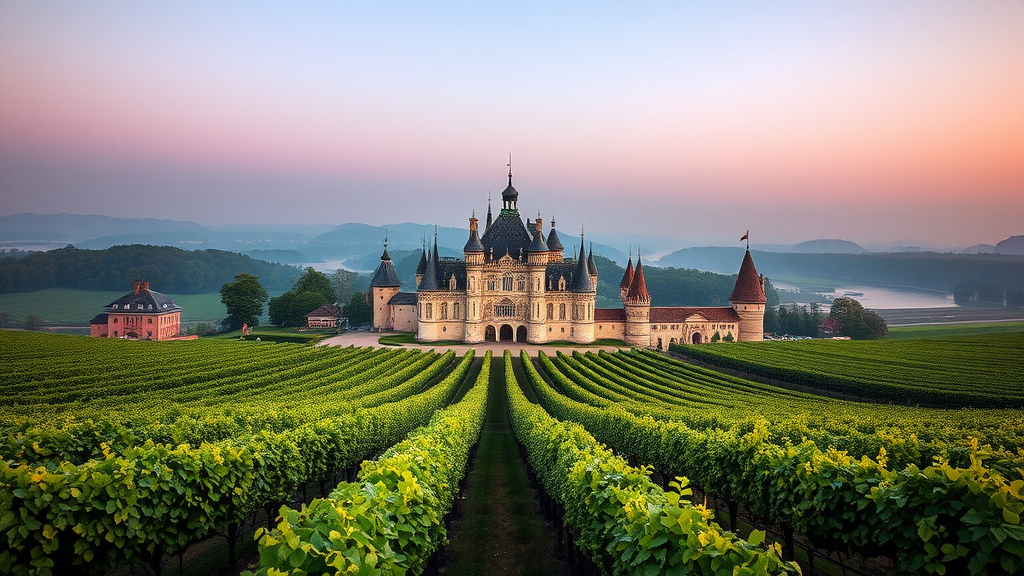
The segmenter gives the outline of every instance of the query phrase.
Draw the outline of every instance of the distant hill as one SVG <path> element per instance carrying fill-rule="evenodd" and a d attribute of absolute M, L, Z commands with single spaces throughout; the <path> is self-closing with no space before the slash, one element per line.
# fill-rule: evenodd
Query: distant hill
<path fill-rule="evenodd" d="M 793 253 L 851 253 L 856 254 L 869 252 L 868 250 L 854 242 L 840 239 L 818 239 L 802 242 L 794 245 L 776 244 L 759 245 L 757 250 L 768 252 Z"/>
<path fill-rule="evenodd" d="M 1024 256 L 989 254 L 958 254 L 925 252 L 913 253 L 816 254 L 782 253 L 751 251 L 758 272 L 772 278 L 778 276 L 795 276 L 813 278 L 831 278 L 854 282 L 878 283 L 939 290 L 952 293 L 957 284 L 967 279 L 1010 288 L 1024 289 Z M 745 251 L 741 248 L 723 247 L 685 248 L 661 258 L 660 265 L 705 270 L 721 273 L 736 273 Z"/>
<path fill-rule="evenodd" d="M 269 249 L 271 250 L 252 250 L 245 253 L 253 259 L 276 263 L 297 265 L 310 262 L 310 259 L 303 253 L 293 250 Z"/>
<path fill-rule="evenodd" d="M 988 244 L 978 244 L 966 248 L 961 251 L 962 254 L 980 254 L 995 253 L 995 246 Z"/>
<path fill-rule="evenodd" d="M 111 235 L 115 232 L 122 234 L 181 232 L 197 233 L 208 232 L 206 228 L 194 222 L 152 219 L 120 218 L 97 215 L 78 215 L 68 214 L 42 215 L 31 213 L 23 213 L 15 215 L 0 217 L 0 241 L 9 240 L 24 241 L 28 240 L 67 241 L 90 239 Z"/>
<path fill-rule="evenodd" d="M 1024 255 L 1024 235 L 1016 235 L 1008 238 L 995 245 L 994 250 L 997 253 L 1003 254 Z"/>
<path fill-rule="evenodd" d="M 217 292 L 223 284 L 233 281 L 235 275 L 246 271 L 258 276 L 263 286 L 271 292 L 288 290 L 301 273 L 300 268 L 257 260 L 243 254 L 217 250 L 188 251 L 173 247 L 133 245 L 112 247 L 104 250 L 90 250 L 71 247 L 33 253 L 21 258 L 0 258 L 0 293 L 23 292 L 52 288 L 63 288 L 87 290 L 129 290 L 134 280 L 149 280 L 155 291 L 178 294 L 193 294 Z"/>

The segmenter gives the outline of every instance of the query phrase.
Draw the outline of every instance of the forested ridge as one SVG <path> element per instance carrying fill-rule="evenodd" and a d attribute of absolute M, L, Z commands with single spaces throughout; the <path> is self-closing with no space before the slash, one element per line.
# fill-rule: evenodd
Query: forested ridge
<path fill-rule="evenodd" d="M 79 249 L 70 245 L 64 248 L 43 252 L 34 252 L 20 258 L 7 257 L 0 260 L 0 293 L 23 292 L 53 288 L 62 288 L 88 290 L 120 290 L 130 288 L 135 279 L 149 280 L 153 289 L 162 292 L 180 294 L 190 294 L 216 292 L 226 283 L 231 282 L 236 274 L 246 272 L 257 276 L 264 287 L 272 291 L 287 290 L 302 273 L 299 268 L 257 260 L 239 253 L 211 249 L 191 251 L 166 246 L 134 245 L 116 246 L 102 250 Z"/>

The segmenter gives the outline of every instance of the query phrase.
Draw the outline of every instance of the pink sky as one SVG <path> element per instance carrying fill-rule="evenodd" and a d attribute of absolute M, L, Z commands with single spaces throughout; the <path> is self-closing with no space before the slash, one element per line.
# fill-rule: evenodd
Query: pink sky
<path fill-rule="evenodd" d="M 528 214 L 554 212 L 563 226 L 585 222 L 592 230 L 676 235 L 685 244 L 731 244 L 739 231 L 753 228 L 764 242 L 790 242 L 834 236 L 867 243 L 911 238 L 944 246 L 992 243 L 1024 231 L 1024 6 L 1011 1 L 972 3 L 920 1 L 832 6 L 800 1 L 765 7 L 729 2 L 705 6 L 588 4 L 503 7 L 401 4 L 387 8 L 311 3 L 301 6 L 211 7 L 199 2 L 167 5 L 4 3 L 0 11 L 0 213 L 87 213 L 194 220 L 206 224 L 249 222 L 420 222 L 463 226 L 470 209 L 485 210 L 488 189 L 496 196 L 504 186 L 506 154 L 512 152 L 521 209 Z"/>

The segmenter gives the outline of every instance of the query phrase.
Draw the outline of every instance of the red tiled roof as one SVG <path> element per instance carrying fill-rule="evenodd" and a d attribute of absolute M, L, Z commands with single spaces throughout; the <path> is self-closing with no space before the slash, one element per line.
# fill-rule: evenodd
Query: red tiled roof
<path fill-rule="evenodd" d="M 763 304 L 767 302 L 766 296 L 759 277 L 753 263 L 749 250 L 747 250 L 741 265 L 736 283 L 732 292 L 729 298 L 729 302 L 750 303 Z"/>
<path fill-rule="evenodd" d="M 625 310 L 621 308 L 614 309 L 594 309 L 594 321 L 618 321 L 625 322 L 626 318 Z"/>
<path fill-rule="evenodd" d="M 733 308 L 729 307 L 652 307 L 650 311 L 650 323 L 680 323 L 685 322 L 687 318 L 698 314 L 712 322 L 740 322 L 739 316 Z"/>
<path fill-rule="evenodd" d="M 638 256 L 638 261 L 635 270 L 627 295 L 627 301 L 635 303 L 649 303 L 651 299 L 650 294 L 647 289 L 640 258 Z"/>
<path fill-rule="evenodd" d="M 632 282 L 634 274 L 634 270 L 631 257 L 630 255 L 628 262 L 624 275 L 620 283 L 620 289 L 624 289 L 628 290 Z"/>

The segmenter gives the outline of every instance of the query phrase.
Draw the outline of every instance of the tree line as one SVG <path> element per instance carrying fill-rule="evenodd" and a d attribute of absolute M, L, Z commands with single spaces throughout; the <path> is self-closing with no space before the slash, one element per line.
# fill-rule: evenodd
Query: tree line
<path fill-rule="evenodd" d="M 0 294 L 58 288 L 89 290 L 125 290 L 131 287 L 133 281 L 141 279 L 149 280 L 154 291 L 176 294 L 216 293 L 224 283 L 230 282 L 235 274 L 246 273 L 259 277 L 263 286 L 274 291 L 286 290 L 302 272 L 296 267 L 256 260 L 239 253 L 211 249 L 191 251 L 167 246 L 133 245 L 117 246 L 101 250 L 79 249 L 70 244 L 64 248 L 41 252 L 33 252 L 22 257 L 7 257 L 0 260 Z"/>
<path fill-rule="evenodd" d="M 245 325 L 256 327 L 263 312 L 265 303 L 269 304 L 268 314 L 271 324 L 282 326 L 306 326 L 306 315 L 323 306 L 333 304 L 339 321 L 347 317 L 350 326 L 356 326 L 371 321 L 371 309 L 367 301 L 366 294 L 353 289 L 357 279 L 356 273 L 338 269 L 331 278 L 311 267 L 280 297 L 270 298 L 257 277 L 246 272 L 236 275 L 233 282 L 226 283 L 220 288 L 221 299 L 228 311 L 228 317 L 221 322 L 227 330 L 236 330 Z"/>

